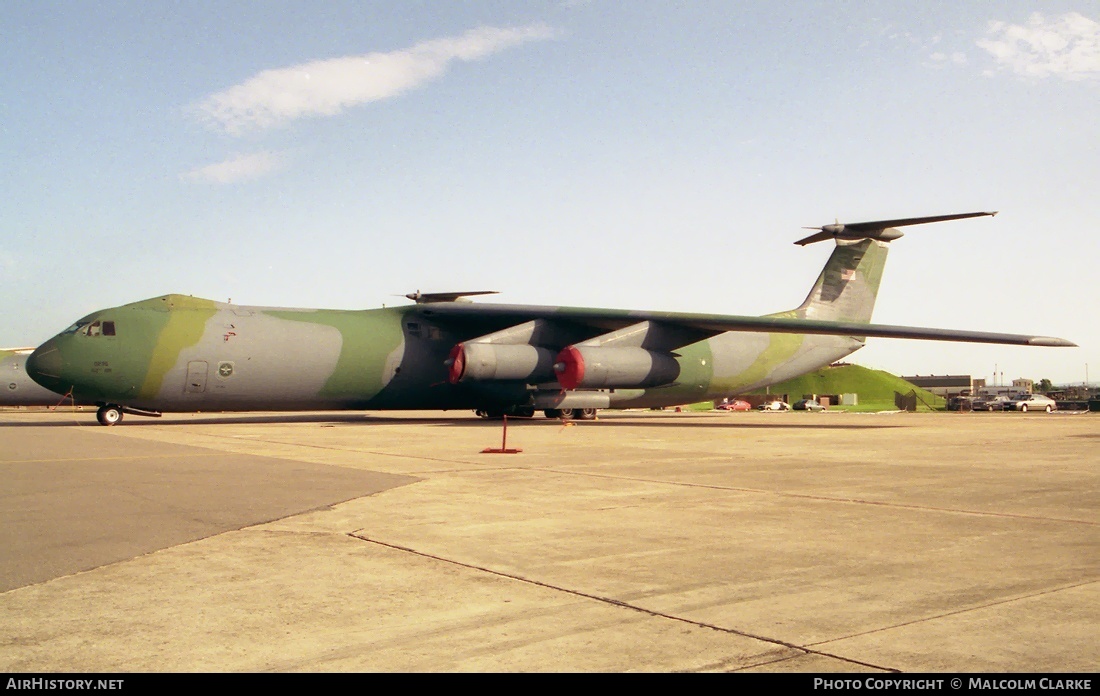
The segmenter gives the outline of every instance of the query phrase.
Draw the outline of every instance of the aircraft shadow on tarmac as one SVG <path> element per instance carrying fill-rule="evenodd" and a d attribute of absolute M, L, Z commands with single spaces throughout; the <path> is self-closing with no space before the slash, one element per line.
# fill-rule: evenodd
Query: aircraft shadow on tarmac
<path fill-rule="evenodd" d="M 255 415 L 245 414 L 210 414 L 183 419 L 184 414 L 170 414 L 178 417 L 166 419 L 131 416 L 122 424 L 113 427 L 127 428 L 144 426 L 183 427 L 191 425 L 224 425 L 316 423 L 324 425 L 360 426 L 389 425 L 443 426 L 462 428 L 501 428 L 504 422 L 470 418 L 379 416 L 368 415 L 361 412 L 311 412 Z M 674 428 L 785 429 L 789 428 L 808 429 L 858 430 L 905 427 L 897 424 L 847 423 L 839 424 L 833 421 L 818 423 L 807 423 L 799 413 L 789 417 L 798 421 L 749 422 L 739 418 L 709 422 L 696 420 L 686 421 L 683 414 L 647 414 L 633 419 L 629 415 L 602 417 L 595 421 L 568 421 L 584 427 L 647 428 Z M 73 418 L 49 422 L 0 422 L 0 428 L 13 427 L 39 428 L 84 426 L 100 428 L 92 411 L 64 413 Z M 507 423 L 514 427 L 560 427 L 566 421 L 538 417 L 534 418 L 510 418 Z"/>

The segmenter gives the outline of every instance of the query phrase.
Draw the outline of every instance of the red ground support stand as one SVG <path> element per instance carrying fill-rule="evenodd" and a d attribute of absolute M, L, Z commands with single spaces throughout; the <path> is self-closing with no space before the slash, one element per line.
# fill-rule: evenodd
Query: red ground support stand
<path fill-rule="evenodd" d="M 507 428 L 507 415 L 504 415 L 503 420 L 503 429 L 502 444 L 500 448 L 486 448 L 481 451 L 481 453 L 515 454 L 522 452 L 522 449 L 510 448 L 512 449 L 506 447 Z"/>

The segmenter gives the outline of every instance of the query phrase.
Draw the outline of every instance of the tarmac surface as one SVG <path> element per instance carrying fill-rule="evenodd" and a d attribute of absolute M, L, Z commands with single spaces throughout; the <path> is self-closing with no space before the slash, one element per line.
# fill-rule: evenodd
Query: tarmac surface
<path fill-rule="evenodd" d="M 98 427 L 93 413 L 0 411 L 0 670 L 12 672 L 506 671 L 993 672 L 1096 672 L 1100 662 L 1100 417 L 1095 414 L 602 413 L 596 422 L 509 421 L 508 444 L 522 454 L 481 454 L 501 444 L 501 425 L 460 413 L 196 414 L 147 419 L 130 415 L 119 427 Z"/>

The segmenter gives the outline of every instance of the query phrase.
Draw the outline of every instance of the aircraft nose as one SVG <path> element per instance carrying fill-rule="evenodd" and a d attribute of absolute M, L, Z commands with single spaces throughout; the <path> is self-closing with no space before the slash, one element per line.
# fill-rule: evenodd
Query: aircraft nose
<path fill-rule="evenodd" d="M 63 367 L 63 359 L 60 351 L 56 344 L 55 339 L 51 339 L 37 348 L 26 360 L 26 373 L 37 383 L 47 388 L 55 391 L 59 384 Z"/>

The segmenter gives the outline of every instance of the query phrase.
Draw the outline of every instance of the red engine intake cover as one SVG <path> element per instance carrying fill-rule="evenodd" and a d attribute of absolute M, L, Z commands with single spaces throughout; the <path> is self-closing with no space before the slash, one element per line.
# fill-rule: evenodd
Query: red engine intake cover
<path fill-rule="evenodd" d="M 560 372 L 555 364 L 557 378 L 563 389 L 576 389 L 583 379 L 585 372 L 585 364 L 581 353 L 575 346 L 568 346 L 559 352 L 556 362 L 562 365 Z"/>
<path fill-rule="evenodd" d="M 461 379 L 465 370 L 465 353 L 463 344 L 459 343 L 454 346 L 449 354 L 449 359 L 450 363 L 448 377 L 448 381 L 452 384 L 457 384 Z"/>

